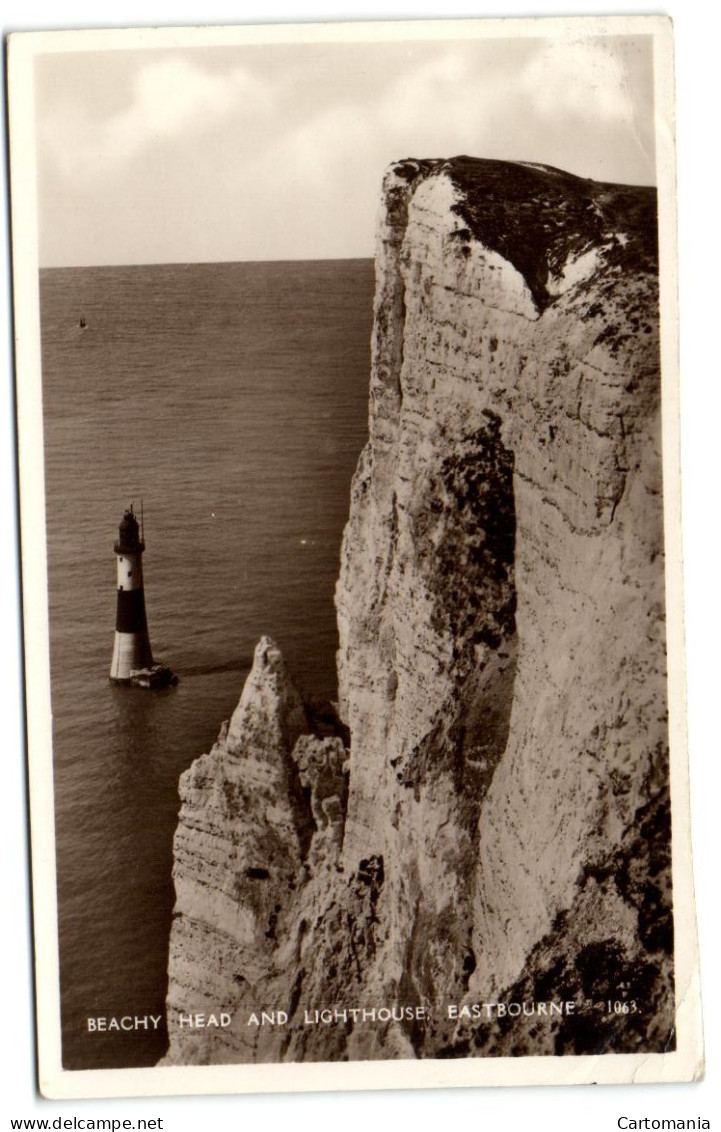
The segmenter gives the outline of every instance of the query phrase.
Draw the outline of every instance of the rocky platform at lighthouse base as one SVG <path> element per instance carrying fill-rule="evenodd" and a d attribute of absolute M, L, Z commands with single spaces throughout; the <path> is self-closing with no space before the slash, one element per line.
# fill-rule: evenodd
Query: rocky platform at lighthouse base
<path fill-rule="evenodd" d="M 213 748 L 183 775 L 174 869 L 177 899 L 170 943 L 167 1064 L 666 1051 L 674 1046 L 673 920 L 671 899 L 655 192 L 587 181 L 542 166 L 462 159 L 402 162 L 387 173 L 378 237 L 369 441 L 355 474 L 337 591 L 339 719 L 321 719 L 304 705 L 272 640 L 261 641 L 238 707 Z M 225 1011 L 232 1023 L 214 1029 L 182 1026 L 178 1017 Z"/>
<path fill-rule="evenodd" d="M 157 662 L 147 667 L 131 670 L 126 678 L 110 677 L 111 682 L 150 690 L 161 690 L 179 684 L 179 678 L 170 667 L 161 662 Z"/>
<path fill-rule="evenodd" d="M 178 676 L 165 664 L 158 662 L 149 667 L 131 672 L 130 681 L 131 686 L 145 688 L 149 690 L 158 690 L 177 685 L 179 681 Z"/>

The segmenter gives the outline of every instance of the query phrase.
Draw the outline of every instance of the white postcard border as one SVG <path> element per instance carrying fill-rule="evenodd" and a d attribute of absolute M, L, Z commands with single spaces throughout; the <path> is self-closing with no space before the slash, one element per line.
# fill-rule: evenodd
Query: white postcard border
<path fill-rule="evenodd" d="M 249 25 L 243 27 L 167 28 L 22 33 L 11 36 L 9 50 L 13 263 L 24 626 L 37 994 L 37 1027 L 41 1090 L 51 1098 L 144 1096 L 276 1091 L 406 1088 L 488 1085 L 670 1082 L 697 1079 L 703 1070 L 700 994 L 691 858 L 686 731 L 680 489 L 675 152 L 674 139 L 673 39 L 670 21 L 663 17 L 621 16 L 368 23 Z M 60 1010 L 48 622 L 42 398 L 39 312 L 36 165 L 34 125 L 33 68 L 37 54 L 152 49 L 259 43 L 354 42 L 532 36 L 581 38 L 652 33 L 655 45 L 655 100 L 659 206 L 664 454 L 664 501 L 667 548 L 666 570 L 673 837 L 673 865 L 678 1049 L 665 1054 L 542 1057 L 336 1063 L 276 1064 L 104 1070 L 64 1070 L 61 1063 Z"/>

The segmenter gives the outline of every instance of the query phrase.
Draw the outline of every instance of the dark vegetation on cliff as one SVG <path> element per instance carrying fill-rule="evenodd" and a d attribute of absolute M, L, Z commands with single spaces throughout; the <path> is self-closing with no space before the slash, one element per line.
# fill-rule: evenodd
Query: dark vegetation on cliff
<path fill-rule="evenodd" d="M 658 273 L 657 201 L 655 189 L 610 184 L 584 179 L 549 166 L 459 156 L 448 160 L 401 163 L 395 167 L 401 176 L 415 177 L 420 173 L 446 174 L 459 191 L 461 200 L 452 208 L 467 226 L 453 233 L 470 255 L 470 241 L 475 239 L 513 264 L 525 279 L 539 311 L 543 311 L 555 298 L 548 288 L 549 277 L 558 276 L 567 262 L 592 248 L 602 249 L 605 267 L 623 272 Z"/>

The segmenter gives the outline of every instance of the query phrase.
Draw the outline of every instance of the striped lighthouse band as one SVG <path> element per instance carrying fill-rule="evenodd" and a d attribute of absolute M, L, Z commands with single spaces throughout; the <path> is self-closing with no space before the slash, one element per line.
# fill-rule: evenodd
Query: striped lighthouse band
<path fill-rule="evenodd" d="M 144 591 L 142 587 L 128 590 L 119 589 L 117 597 L 116 630 L 121 633 L 136 633 L 147 632 L 147 625 L 144 596 Z"/>

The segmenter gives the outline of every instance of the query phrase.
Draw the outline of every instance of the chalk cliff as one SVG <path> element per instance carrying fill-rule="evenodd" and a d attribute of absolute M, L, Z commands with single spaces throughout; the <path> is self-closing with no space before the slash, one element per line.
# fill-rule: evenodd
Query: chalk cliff
<path fill-rule="evenodd" d="M 340 639 L 338 717 L 304 707 L 272 640 L 262 640 L 238 708 L 212 751 L 195 762 L 181 781 L 182 808 L 175 843 L 176 910 L 170 945 L 169 1063 L 655 1050 L 672 1047 L 674 1005 L 670 884 L 656 217 L 654 190 L 596 183 L 537 165 L 459 159 L 399 162 L 386 175 L 378 235 L 368 443 L 355 473 L 336 598 Z M 308 1009 L 424 1005 L 425 1017 L 308 1024 Z M 574 1001 L 574 1014 L 547 1016 L 483 1010 L 449 1017 L 448 1005 L 561 1001 Z M 181 1011 L 232 1012 L 227 1029 L 181 1030 L 173 1021 Z M 247 1025 L 251 1012 L 276 1009 L 288 1014 L 280 1026 Z"/>

